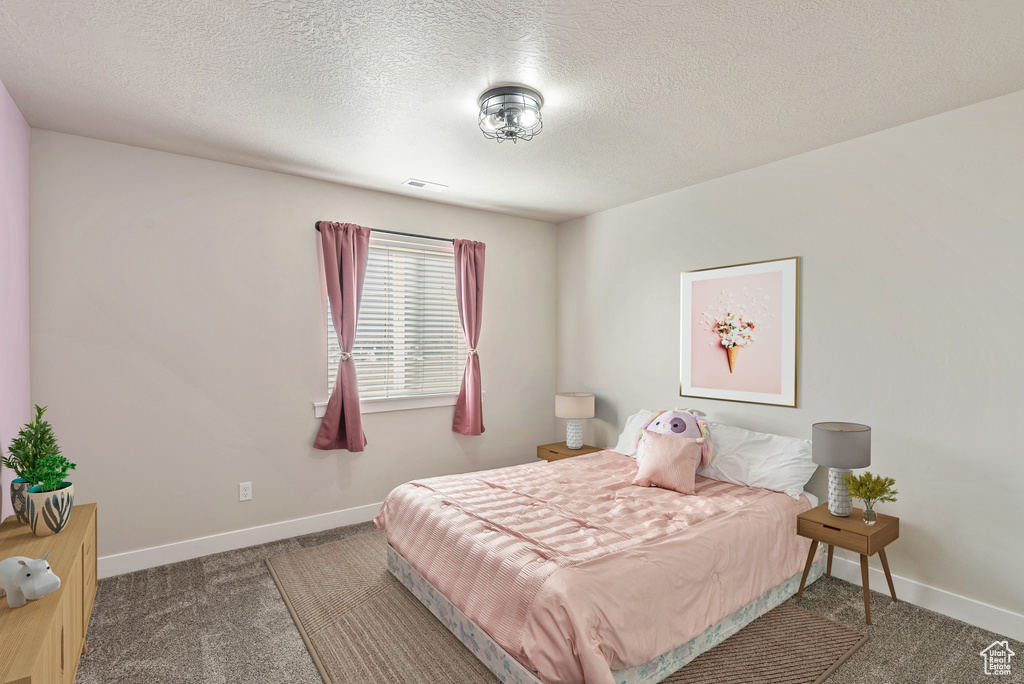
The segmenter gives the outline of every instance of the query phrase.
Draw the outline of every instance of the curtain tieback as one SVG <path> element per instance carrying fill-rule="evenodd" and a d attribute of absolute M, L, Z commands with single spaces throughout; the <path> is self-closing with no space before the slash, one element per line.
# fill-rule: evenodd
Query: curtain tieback
<path fill-rule="evenodd" d="M 477 355 L 477 350 L 475 349 L 470 349 L 469 348 L 468 353 L 470 356 L 475 355 Z"/>
<path fill-rule="evenodd" d="M 344 362 L 349 360 L 352 359 L 352 353 L 344 351 L 340 351 L 340 361 Z"/>

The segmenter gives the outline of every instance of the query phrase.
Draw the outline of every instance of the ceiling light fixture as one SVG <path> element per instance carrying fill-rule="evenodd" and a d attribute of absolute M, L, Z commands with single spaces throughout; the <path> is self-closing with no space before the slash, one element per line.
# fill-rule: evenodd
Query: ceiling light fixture
<path fill-rule="evenodd" d="M 418 189 L 436 192 L 441 192 L 447 189 L 447 185 L 410 178 L 402 183 L 402 185 Z"/>
<path fill-rule="evenodd" d="M 519 140 L 528 141 L 541 132 L 543 125 L 540 111 L 544 101 L 539 93 L 523 86 L 514 85 L 494 88 L 486 91 L 480 96 L 478 124 L 485 137 L 496 140 L 500 143 L 510 139 L 514 144 Z"/>

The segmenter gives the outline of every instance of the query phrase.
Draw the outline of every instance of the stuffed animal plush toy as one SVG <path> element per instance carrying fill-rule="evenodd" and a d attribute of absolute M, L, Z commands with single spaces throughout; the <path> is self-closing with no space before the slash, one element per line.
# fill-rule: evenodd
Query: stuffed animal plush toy
<path fill-rule="evenodd" d="M 703 437 L 695 416 L 689 412 L 678 410 L 670 410 L 658 415 L 645 429 L 658 433 L 667 434 L 675 434 L 681 437 L 698 438 Z"/>
<path fill-rule="evenodd" d="M 643 429 L 658 433 L 672 434 L 685 438 L 705 438 L 700 466 L 704 467 L 710 464 L 712 459 L 712 452 L 709 432 L 703 416 L 686 410 L 677 409 L 662 412 L 656 415 Z M 638 444 L 637 455 L 638 464 L 643 461 L 642 449 Z"/>
<path fill-rule="evenodd" d="M 25 557 L 10 557 L 0 562 L 0 589 L 5 591 L 10 609 L 25 606 L 27 600 L 37 600 L 60 588 L 60 579 L 53 573 L 47 560 L 51 552 L 47 552 L 41 559 L 32 559 Z"/>

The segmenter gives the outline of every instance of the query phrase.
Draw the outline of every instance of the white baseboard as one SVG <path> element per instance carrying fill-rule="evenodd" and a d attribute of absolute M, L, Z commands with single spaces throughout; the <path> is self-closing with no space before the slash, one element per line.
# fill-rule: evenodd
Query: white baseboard
<path fill-rule="evenodd" d="M 363 506 L 218 534 L 106 556 L 98 557 L 98 578 L 103 578 L 250 546 L 372 520 L 380 510 L 382 502 Z"/>
<path fill-rule="evenodd" d="M 1013 639 L 1024 641 L 1024 615 L 978 601 L 892 574 L 893 583 L 899 600 L 917 605 Z M 833 576 L 852 583 L 861 586 L 861 570 L 859 561 L 842 558 L 837 554 L 833 563 Z M 875 567 L 877 560 L 869 562 L 869 588 L 887 595 L 888 586 L 882 569 Z"/>

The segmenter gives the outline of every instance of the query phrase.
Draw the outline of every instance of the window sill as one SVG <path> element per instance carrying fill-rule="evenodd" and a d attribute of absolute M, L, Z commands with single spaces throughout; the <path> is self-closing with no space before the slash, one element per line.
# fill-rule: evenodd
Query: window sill
<path fill-rule="evenodd" d="M 459 393 L 445 393 L 412 397 L 365 399 L 360 401 L 361 414 L 408 410 L 456 405 Z M 322 418 L 326 412 L 327 401 L 313 403 L 315 418 Z M 482 394 L 487 394 L 485 389 Z"/>

